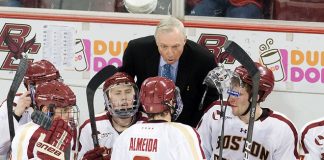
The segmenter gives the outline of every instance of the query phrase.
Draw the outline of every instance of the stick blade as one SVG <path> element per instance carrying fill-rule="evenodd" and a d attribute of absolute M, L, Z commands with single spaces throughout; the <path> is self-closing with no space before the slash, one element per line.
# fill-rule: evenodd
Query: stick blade
<path fill-rule="evenodd" d="M 255 66 L 254 62 L 247 53 L 246 51 L 241 48 L 238 44 L 233 41 L 228 40 L 225 44 L 224 47 L 225 51 L 229 53 L 230 54 L 245 67 L 246 67 L 251 77 L 253 77 L 258 71 L 257 67 Z"/>

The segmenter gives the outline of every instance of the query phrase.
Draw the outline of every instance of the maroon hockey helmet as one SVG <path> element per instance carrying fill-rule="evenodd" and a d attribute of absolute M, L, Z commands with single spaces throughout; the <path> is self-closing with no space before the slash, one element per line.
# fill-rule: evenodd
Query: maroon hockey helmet
<path fill-rule="evenodd" d="M 258 93 L 260 97 L 258 101 L 259 102 L 261 102 L 265 100 L 268 95 L 272 92 L 274 85 L 274 76 L 272 71 L 259 63 L 255 62 L 256 67 L 257 67 L 260 72 L 259 91 L 259 93 Z M 236 68 L 234 72 L 238 74 L 243 82 L 248 83 L 246 84 L 252 85 L 252 80 L 247 70 L 244 66 L 240 66 Z"/>
<path fill-rule="evenodd" d="M 116 117 L 125 118 L 130 117 L 136 114 L 140 105 L 138 96 L 139 92 L 137 85 L 136 85 L 134 80 L 131 76 L 126 73 L 122 72 L 116 72 L 113 76 L 109 77 L 105 82 L 103 88 L 106 111 L 107 109 L 111 115 Z M 116 87 L 120 85 L 127 85 L 131 87 L 132 87 L 134 92 L 126 93 L 129 96 L 133 96 L 126 100 L 132 100 L 132 105 L 126 106 L 129 108 L 125 108 L 125 104 L 122 104 L 125 102 L 119 101 L 117 102 L 111 98 L 110 91 L 114 88 L 118 88 Z"/>
<path fill-rule="evenodd" d="M 116 73 L 112 76 L 106 80 L 105 81 L 103 88 L 104 93 L 107 89 L 113 85 L 121 83 L 130 83 L 135 84 L 135 82 L 133 78 L 134 77 L 132 77 L 126 73 L 122 72 L 118 72 Z"/>
<path fill-rule="evenodd" d="M 43 60 L 32 63 L 29 63 L 28 66 L 24 79 L 24 83 L 25 85 L 38 83 L 41 82 L 46 82 L 59 79 L 61 77 L 59 72 L 52 63 L 46 60 Z"/>
<path fill-rule="evenodd" d="M 66 85 L 61 82 L 57 81 L 49 81 L 51 82 L 46 82 L 39 84 L 40 85 L 36 88 L 35 99 L 36 105 L 39 107 L 43 105 L 49 106 L 50 104 L 54 104 L 55 107 L 65 108 L 66 107 L 75 106 L 76 104 L 76 97 L 72 90 Z"/>
<path fill-rule="evenodd" d="M 175 85 L 173 81 L 164 77 L 152 77 L 148 78 L 142 83 L 140 93 L 140 101 L 142 105 L 145 112 L 148 113 L 160 113 L 166 110 L 170 109 L 174 109 L 174 112 L 172 116 L 173 120 L 175 120 L 180 114 L 182 110 L 183 106 L 181 99 L 179 90 Z"/>

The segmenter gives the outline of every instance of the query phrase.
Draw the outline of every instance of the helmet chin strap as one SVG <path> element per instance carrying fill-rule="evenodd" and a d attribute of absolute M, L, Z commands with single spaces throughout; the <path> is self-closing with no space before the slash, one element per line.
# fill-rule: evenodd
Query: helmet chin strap
<path fill-rule="evenodd" d="M 250 110 L 252 106 L 250 105 L 252 104 L 249 100 L 249 105 L 245 112 L 242 114 L 241 115 L 241 116 L 245 116 L 248 112 L 249 113 Z"/>
<path fill-rule="evenodd" d="M 249 105 L 245 112 L 242 114 L 241 115 L 241 116 L 245 116 L 248 112 L 249 113 L 250 110 L 252 106 L 251 107 L 252 101 L 251 103 L 252 97 L 250 95 L 249 101 Z"/>
<path fill-rule="evenodd" d="M 245 116 L 248 112 L 249 113 L 250 110 L 252 106 L 251 107 L 252 104 L 251 99 L 252 101 L 252 96 L 249 100 L 249 105 L 245 112 L 242 114 L 241 115 L 241 116 Z"/>

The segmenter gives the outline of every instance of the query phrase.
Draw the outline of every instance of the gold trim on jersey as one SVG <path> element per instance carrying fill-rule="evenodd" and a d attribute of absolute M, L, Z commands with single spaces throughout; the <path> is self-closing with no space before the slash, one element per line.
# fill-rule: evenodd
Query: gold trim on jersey
<path fill-rule="evenodd" d="M 194 137 L 192 137 L 191 133 L 190 135 L 187 129 L 182 124 L 174 123 L 170 122 L 172 123 L 168 123 L 170 124 L 176 128 L 178 128 L 183 134 L 185 138 L 189 144 L 190 150 L 191 148 L 191 153 L 193 154 L 193 158 L 196 160 L 200 159 L 199 158 L 199 154 L 198 156 L 197 150 L 194 143 L 195 143 L 194 141 Z"/>
<path fill-rule="evenodd" d="M 18 143 L 17 156 L 17 160 L 22 160 L 23 152 L 23 144 L 21 144 L 25 141 L 23 141 L 25 138 L 27 134 L 25 133 L 29 133 L 26 131 L 29 130 L 33 125 L 33 123 L 28 123 L 30 124 L 27 124 L 25 128 L 20 132 L 25 134 L 21 134 L 21 137 L 20 135 Z"/>

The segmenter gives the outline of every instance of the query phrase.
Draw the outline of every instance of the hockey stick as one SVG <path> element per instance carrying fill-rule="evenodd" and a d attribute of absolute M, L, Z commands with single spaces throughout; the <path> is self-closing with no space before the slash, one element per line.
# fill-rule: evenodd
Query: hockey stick
<path fill-rule="evenodd" d="M 248 160 L 248 155 L 251 150 L 252 144 L 252 139 L 253 129 L 255 118 L 255 114 L 257 99 L 259 87 L 260 73 L 254 62 L 250 57 L 239 45 L 232 41 L 227 41 L 224 46 L 226 52 L 230 53 L 233 57 L 243 65 L 247 70 L 252 78 L 252 101 L 250 109 L 250 115 L 249 120 L 247 137 L 245 141 L 244 152 L 244 160 Z"/>
<path fill-rule="evenodd" d="M 25 43 L 20 47 L 9 35 L 9 32 L 5 37 L 5 41 L 10 51 L 14 54 L 14 58 L 19 59 L 20 59 L 20 61 L 18 67 L 8 93 L 7 98 L 7 105 L 8 119 L 10 135 L 10 139 L 12 142 L 14 135 L 15 137 L 15 132 L 13 118 L 13 102 L 18 89 L 25 75 L 28 66 L 27 55 L 26 53 L 29 49 L 34 43 L 35 41 L 36 35 L 30 40 Z M 21 53 L 25 53 L 24 55 Z"/>
<path fill-rule="evenodd" d="M 223 147 L 224 139 L 224 127 L 226 116 L 225 118 L 226 114 L 225 115 L 227 106 L 226 104 L 225 109 L 224 108 L 223 98 L 223 94 L 222 93 L 220 94 L 221 112 L 222 122 L 221 134 L 219 142 L 220 144 L 219 155 L 218 159 L 222 160 Z"/>
<path fill-rule="evenodd" d="M 16 72 L 12 83 L 9 90 L 7 97 L 7 105 L 8 119 L 10 135 L 10 139 L 12 142 L 14 135 L 15 137 L 15 132 L 13 118 L 13 102 L 18 89 L 22 81 L 27 70 L 27 56 L 24 56 L 24 58 L 20 59 L 20 62 L 18 68 Z"/>
<path fill-rule="evenodd" d="M 93 102 L 95 93 L 97 89 L 105 80 L 113 75 L 117 72 L 117 68 L 115 66 L 109 65 L 105 67 L 93 76 L 91 80 L 89 82 L 86 89 L 86 94 L 87 98 L 89 115 L 92 133 L 92 136 L 94 147 L 98 147 L 99 145 L 97 132 L 97 128 L 95 120 L 94 106 Z"/>
<path fill-rule="evenodd" d="M 229 87 L 232 75 L 232 73 L 228 71 L 230 70 L 225 69 L 223 65 L 220 63 L 218 63 L 218 67 L 215 68 L 208 73 L 204 80 L 204 84 L 209 87 L 216 88 L 219 94 L 219 98 L 221 109 L 220 117 L 222 117 L 222 124 L 221 133 L 219 141 L 219 152 L 218 159 L 222 159 L 223 146 L 224 138 L 224 130 L 225 116 L 227 105 L 227 103 L 224 109 L 224 104 L 223 95 L 224 91 Z"/>

